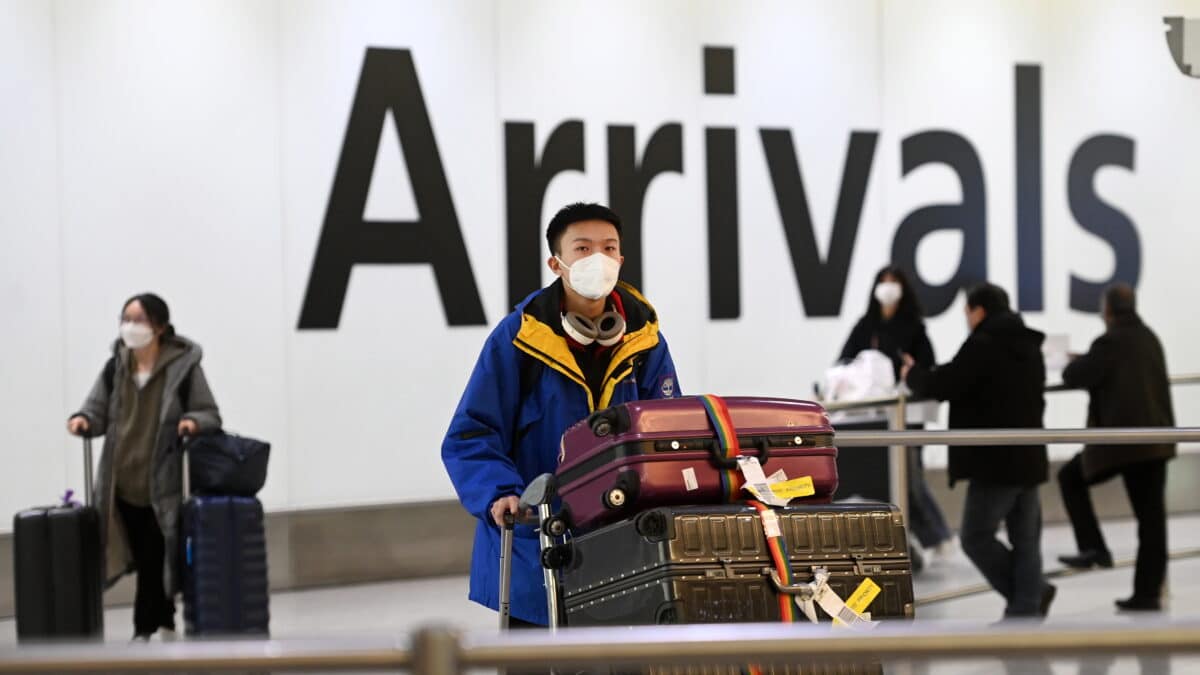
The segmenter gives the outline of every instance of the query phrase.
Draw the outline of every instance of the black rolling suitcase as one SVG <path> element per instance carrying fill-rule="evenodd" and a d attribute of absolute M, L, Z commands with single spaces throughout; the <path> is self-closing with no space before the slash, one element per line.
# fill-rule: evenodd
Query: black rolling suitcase
<path fill-rule="evenodd" d="M 255 497 L 190 495 L 188 460 L 185 443 L 184 470 L 184 496 L 182 534 L 184 616 L 187 635 L 235 635 L 242 634 L 265 635 L 269 633 L 269 589 L 263 507 Z"/>
<path fill-rule="evenodd" d="M 575 538 L 570 543 L 569 560 L 560 573 L 567 625 L 575 626 L 780 621 L 779 588 L 772 579 L 772 561 L 758 512 L 749 506 L 735 504 L 718 506 L 664 507 L 646 511 L 635 517 Z M 874 619 L 913 618 L 912 576 L 902 516 L 895 507 L 881 502 L 792 507 L 776 509 L 794 583 L 810 582 L 819 567 L 828 573 L 828 588 L 847 601 L 868 577 L 881 591 L 862 611 Z M 832 619 L 817 606 L 818 619 L 825 623 Z"/>
<path fill-rule="evenodd" d="M 102 574 L 99 514 L 94 505 L 92 485 L 92 445 L 90 437 L 83 440 L 85 465 L 85 505 L 71 504 L 69 492 L 62 506 L 39 507 L 21 511 L 14 516 L 14 575 L 17 635 L 19 640 L 103 638 Z"/>

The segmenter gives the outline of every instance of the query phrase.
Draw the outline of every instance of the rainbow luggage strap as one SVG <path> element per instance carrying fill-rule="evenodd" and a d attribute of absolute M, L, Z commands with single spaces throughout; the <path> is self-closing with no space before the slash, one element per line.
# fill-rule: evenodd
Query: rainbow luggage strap
<path fill-rule="evenodd" d="M 716 434 L 716 438 L 724 458 L 736 461 L 740 451 L 736 431 L 726 404 L 720 397 L 713 395 L 702 395 L 698 397 L 704 408 Z M 720 470 L 721 491 L 724 501 L 731 503 L 739 501 L 741 477 L 735 463 L 733 468 Z"/>
<path fill-rule="evenodd" d="M 713 395 L 700 395 L 699 399 L 703 405 L 714 429 L 723 457 L 735 460 L 740 454 L 736 431 L 726 404 L 720 397 Z M 748 504 L 754 507 L 762 520 L 769 550 L 781 582 L 789 586 L 794 583 L 785 542 L 778 527 L 778 519 L 768 506 L 756 500 L 749 500 Z M 722 494 L 729 503 L 739 502 L 741 478 L 738 468 L 720 470 Z M 780 593 L 778 597 L 781 621 L 790 623 L 795 621 L 795 606 L 790 595 Z M 773 523 L 773 527 L 767 525 L 769 521 Z"/>

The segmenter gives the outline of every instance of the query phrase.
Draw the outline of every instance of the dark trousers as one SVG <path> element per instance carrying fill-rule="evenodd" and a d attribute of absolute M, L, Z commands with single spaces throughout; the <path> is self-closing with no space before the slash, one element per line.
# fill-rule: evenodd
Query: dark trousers
<path fill-rule="evenodd" d="M 162 626 L 174 630 L 174 602 L 165 593 L 164 578 L 165 542 L 153 510 L 148 507 L 139 507 L 117 499 L 116 504 L 125 529 L 136 567 L 136 591 L 134 611 L 135 635 L 152 635 Z"/>
<path fill-rule="evenodd" d="M 1037 487 L 1030 487 L 992 484 L 971 480 L 968 485 L 960 537 L 963 550 L 991 585 L 1007 601 L 1006 616 L 1035 616 L 1039 614 L 1042 594 L 1046 584 L 1043 579 L 1040 543 L 1042 520 Z M 1006 546 L 996 538 L 1000 522 L 1004 522 L 1010 546 Z"/>
<path fill-rule="evenodd" d="M 916 536 L 922 547 L 931 548 L 952 538 L 952 533 L 939 506 L 933 496 L 925 479 L 921 446 L 907 448 L 908 488 L 909 510 L 909 528 Z"/>
<path fill-rule="evenodd" d="M 1160 597 L 1167 567 L 1167 532 L 1165 503 L 1166 461 L 1148 461 L 1127 466 L 1120 471 L 1138 526 L 1138 545 L 1134 581 L 1134 597 L 1156 599 Z M 1085 480 L 1082 468 L 1082 455 L 1078 454 L 1059 470 L 1058 479 L 1063 501 L 1069 515 L 1079 550 L 1109 553 L 1090 496 L 1090 484 Z"/>

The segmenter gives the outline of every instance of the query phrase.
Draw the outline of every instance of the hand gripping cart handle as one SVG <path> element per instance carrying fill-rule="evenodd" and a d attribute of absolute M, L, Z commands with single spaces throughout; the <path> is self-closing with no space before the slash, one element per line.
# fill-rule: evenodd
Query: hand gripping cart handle
<path fill-rule="evenodd" d="M 523 516 L 536 508 L 537 516 L 534 523 L 538 527 L 544 583 L 546 592 L 550 630 L 556 630 L 560 624 L 560 601 L 561 593 L 557 570 L 561 565 L 548 563 L 558 549 L 557 540 L 566 532 L 565 521 L 553 514 L 551 504 L 556 495 L 555 475 L 547 473 L 535 478 L 520 496 L 518 511 Z M 509 628 L 512 566 L 513 528 L 518 518 L 506 513 L 501 534 L 499 596 L 500 630 Z"/>

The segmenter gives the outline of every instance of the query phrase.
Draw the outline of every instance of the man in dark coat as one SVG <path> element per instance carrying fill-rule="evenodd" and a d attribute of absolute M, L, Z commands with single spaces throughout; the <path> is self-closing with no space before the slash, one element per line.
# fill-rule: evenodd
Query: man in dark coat
<path fill-rule="evenodd" d="M 1032 446 L 956 447 L 949 448 L 949 473 L 951 485 L 960 480 L 969 481 L 960 536 L 962 548 L 991 585 L 1007 602 L 1005 617 L 1045 616 L 1056 590 L 1043 579 L 1040 546 L 1042 519 L 1037 486 L 1049 478 L 1046 446 Z M 1044 335 L 1025 326 L 1021 317 L 1010 309 L 1006 291 L 986 282 L 969 290 L 966 301 L 966 314 L 971 333 L 951 362 L 927 370 L 906 355 L 903 376 L 914 393 L 950 402 L 949 427 L 956 429 L 987 428 L 1043 428 L 1045 368 L 1041 348 Z M 995 538 L 1000 523 L 1004 521 L 1011 548 Z"/>
<path fill-rule="evenodd" d="M 1113 563 L 1089 496 L 1089 487 L 1121 474 L 1138 524 L 1138 545 L 1133 596 L 1115 603 L 1123 610 L 1159 610 L 1161 592 L 1167 566 L 1167 534 L 1165 504 L 1166 462 L 1176 455 L 1174 443 L 1142 446 L 1087 446 L 1058 472 L 1058 481 L 1080 551 L 1078 555 L 1059 557 L 1063 563 L 1074 568 L 1111 567 Z M 1142 427 L 1175 426 L 1164 352 L 1158 338 L 1136 313 L 1135 293 L 1129 285 L 1117 284 L 1106 290 L 1101 311 L 1108 330 L 1093 342 L 1087 354 L 1074 358 L 1062 374 L 1065 385 L 1089 390 L 1090 396 L 1088 419 L 1089 427 Z"/>

